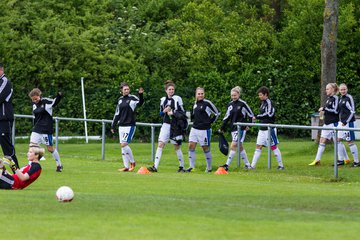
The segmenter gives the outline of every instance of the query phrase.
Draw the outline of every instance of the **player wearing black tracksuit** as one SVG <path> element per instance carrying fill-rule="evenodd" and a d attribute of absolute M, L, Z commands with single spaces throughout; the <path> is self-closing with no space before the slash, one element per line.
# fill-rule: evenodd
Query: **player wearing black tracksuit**
<path fill-rule="evenodd" d="M 340 123 L 339 121 L 340 128 L 342 127 L 351 128 L 355 128 L 355 102 L 352 96 L 346 92 L 348 91 L 346 84 L 340 84 L 339 89 L 341 95 L 339 99 L 339 113 Z M 350 167 L 360 167 L 359 159 L 358 154 L 358 150 L 357 146 L 355 142 L 355 135 L 354 131 L 338 131 L 338 143 L 341 143 L 341 140 L 345 140 L 348 144 L 350 150 L 353 157 L 354 161 Z M 339 144 L 338 147 L 339 156 L 339 160 L 337 164 L 340 165 L 349 164 L 350 162 L 345 146 L 343 144 Z M 343 157 L 343 161 L 341 161 L 340 157 Z M 342 151 L 342 156 L 341 154 Z"/>
<path fill-rule="evenodd" d="M 189 168 L 185 171 L 190 172 L 195 168 L 195 164 L 196 156 L 195 149 L 198 142 L 202 148 L 205 155 L 206 163 L 206 168 L 205 172 L 212 172 L 212 155 L 210 150 L 211 132 L 211 124 L 216 121 L 220 114 L 220 113 L 214 104 L 209 100 L 205 99 L 205 92 L 204 88 L 198 87 L 195 94 L 196 101 L 193 107 L 191 118 L 193 121 L 193 125 L 190 131 L 189 138 Z"/>
<path fill-rule="evenodd" d="M 143 94 L 139 94 L 139 97 L 129 94 L 130 95 L 122 96 L 119 98 L 116 110 L 111 127 L 113 129 L 115 129 L 116 125 L 121 126 L 134 126 L 136 125 L 135 118 L 135 108 L 138 106 L 142 106 L 144 102 Z"/>
<path fill-rule="evenodd" d="M 17 167 L 19 167 L 18 160 L 16 156 L 15 148 L 14 147 L 10 136 L 12 132 L 12 128 L 14 119 L 14 112 L 12 103 L 12 99 L 13 91 L 12 84 L 5 75 L 3 66 L 0 63 L 0 144 L 2 148 L 3 154 L 11 157 L 14 161 Z"/>

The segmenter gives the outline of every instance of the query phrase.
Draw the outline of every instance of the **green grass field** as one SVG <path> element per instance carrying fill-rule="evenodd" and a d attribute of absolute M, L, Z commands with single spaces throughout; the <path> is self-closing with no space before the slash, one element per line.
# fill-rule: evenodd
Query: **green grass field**
<path fill-rule="evenodd" d="M 358 234 L 360 215 L 360 168 L 351 168 L 347 166 L 339 168 L 339 180 L 334 179 L 332 166 L 333 148 L 327 147 L 320 167 L 307 166 L 314 158 L 317 147 L 312 141 L 294 141 L 288 142 L 282 141 L 280 148 L 282 152 L 286 171 L 276 171 L 276 161 L 273 157 L 273 169 L 267 170 L 267 149 L 264 149 L 256 170 L 248 171 L 236 168 L 236 161 L 232 164 L 229 175 L 204 174 L 205 164 L 204 155 L 198 150 L 195 173 L 176 173 L 178 166 L 177 158 L 172 146 L 166 146 L 158 173 L 144 175 L 116 172 L 122 165 L 118 143 L 110 143 L 106 145 L 106 160 L 101 160 L 101 143 L 81 144 L 59 144 L 59 150 L 64 166 L 64 173 L 55 173 L 55 163 L 50 154 L 46 154 L 47 161 L 42 161 L 43 171 L 41 177 L 26 189 L 16 191 L 0 190 L 0 197 L 3 208 L 0 214 L 2 218 L 1 239 L 242 239 L 355 239 Z M 151 144 L 131 144 L 137 163 L 137 170 L 141 165 L 151 166 Z M 74 202 L 69 203 L 59 203 L 55 198 L 55 191 L 62 185 L 69 185 L 75 192 Z M 215 143 L 213 143 L 214 169 L 226 161 L 226 157 L 219 152 Z M 18 158 L 23 166 L 26 162 L 27 144 L 16 144 Z M 251 160 L 253 154 L 254 142 L 244 144 Z M 187 168 L 187 151 L 184 150 Z"/>

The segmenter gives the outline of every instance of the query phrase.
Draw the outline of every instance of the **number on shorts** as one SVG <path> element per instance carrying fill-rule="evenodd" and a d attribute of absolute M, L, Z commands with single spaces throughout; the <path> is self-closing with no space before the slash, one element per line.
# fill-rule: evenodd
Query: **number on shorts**
<path fill-rule="evenodd" d="M 129 134 L 130 133 L 124 133 L 123 135 L 123 139 L 126 140 L 128 138 Z"/>

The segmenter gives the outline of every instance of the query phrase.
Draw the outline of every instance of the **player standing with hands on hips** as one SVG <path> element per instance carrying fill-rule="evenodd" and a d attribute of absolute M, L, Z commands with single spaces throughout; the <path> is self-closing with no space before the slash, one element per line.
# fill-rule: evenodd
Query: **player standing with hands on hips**
<path fill-rule="evenodd" d="M 245 150 L 243 144 L 246 134 L 248 127 L 244 126 L 241 126 L 240 135 L 239 137 L 237 127 L 234 123 L 239 122 L 248 122 L 249 117 L 252 121 L 254 115 L 252 111 L 246 102 L 240 99 L 241 89 L 238 85 L 232 89 L 230 93 L 232 101 L 228 104 L 227 111 L 223 119 L 222 127 L 220 127 L 219 132 L 223 132 L 228 122 L 230 121 L 230 128 L 232 137 L 232 141 L 228 158 L 225 164 L 221 166 L 227 171 L 236 153 L 237 146 L 238 142 L 238 138 L 240 138 L 240 154 L 245 164 L 245 168 L 248 169 L 250 168 L 250 164 Z"/>
<path fill-rule="evenodd" d="M 185 172 L 191 172 L 195 168 L 195 164 L 196 156 L 195 149 L 198 142 L 202 148 L 205 155 L 206 161 L 206 168 L 205 172 L 212 172 L 212 155 L 210 149 L 210 143 L 212 130 L 211 129 L 211 124 L 216 121 L 220 114 L 220 113 L 213 103 L 209 100 L 205 99 L 205 90 L 201 87 L 197 87 L 195 95 L 196 101 L 193 107 L 193 110 L 191 114 L 191 120 L 193 121 L 193 125 L 190 131 L 189 138 L 189 161 L 190 167 Z"/>
<path fill-rule="evenodd" d="M 275 108 L 272 102 L 269 98 L 269 90 L 266 86 L 261 86 L 257 91 L 258 96 L 261 101 L 260 112 L 257 116 L 253 118 L 253 120 L 260 119 L 260 123 L 267 124 L 275 124 Z M 252 161 L 251 168 L 255 169 L 257 162 L 261 155 L 262 147 L 267 146 L 268 138 L 268 132 L 267 127 L 260 127 L 257 138 L 256 147 Z M 278 162 L 277 170 L 283 170 L 284 168 L 282 161 L 282 156 L 280 150 L 277 146 L 279 142 L 277 136 L 277 132 L 276 128 L 271 128 L 271 137 L 270 141 L 271 141 L 270 145 L 273 152 Z"/>
<path fill-rule="evenodd" d="M 339 87 L 339 91 L 341 95 L 339 102 L 339 115 L 340 119 L 339 126 L 347 128 L 354 128 L 355 126 L 354 121 L 355 123 L 355 103 L 353 97 L 348 93 L 348 89 L 346 84 L 342 83 Z M 338 136 L 339 136 L 338 141 L 345 140 L 348 144 L 353 157 L 354 161 L 350 167 L 360 167 L 358 155 L 358 149 L 355 143 L 355 135 L 354 131 L 339 131 Z M 344 161 L 338 160 L 337 165 L 341 165 L 348 164 Z M 341 146 L 343 151 L 346 152 L 345 146 L 343 144 L 339 146 Z M 339 148 L 338 151 L 341 151 Z"/>
<path fill-rule="evenodd" d="M 0 106 L 2 110 L 0 113 L 0 144 L 4 155 L 11 157 L 15 163 L 18 168 L 19 166 L 14 147 L 10 136 L 12 132 L 13 123 L 14 119 L 14 114 L 12 102 L 12 98 L 13 90 L 12 84 L 6 77 L 4 72 L 4 68 L 2 64 L 0 64 Z"/>
<path fill-rule="evenodd" d="M 130 94 L 130 88 L 127 83 L 123 82 L 120 86 L 120 91 L 122 95 L 118 100 L 113 120 L 111 127 L 111 132 L 115 134 L 115 128 L 118 124 L 119 139 L 124 167 L 119 169 L 120 172 L 126 172 L 135 170 L 136 163 L 131 149 L 129 145 L 134 135 L 136 129 L 135 114 L 135 108 L 138 106 L 142 106 L 144 102 L 143 94 L 145 90 L 140 86 L 138 93 L 139 97 Z"/>
<path fill-rule="evenodd" d="M 173 144 L 179 161 L 179 167 L 178 172 L 184 172 L 184 159 L 183 154 L 181 149 L 181 145 L 183 140 L 183 136 L 180 128 L 180 132 L 176 133 L 173 127 L 176 122 L 183 120 L 184 116 L 186 117 L 181 96 L 175 95 L 175 84 L 170 80 L 165 81 L 165 91 L 167 95 L 160 99 L 160 114 L 163 118 L 159 136 L 158 141 L 158 147 L 156 151 L 154 164 L 152 167 L 148 167 L 148 170 L 152 172 L 157 172 L 161 158 L 163 149 L 169 141 Z"/>
<path fill-rule="evenodd" d="M 43 98 L 41 90 L 37 88 L 35 88 L 30 91 L 29 96 L 31 98 L 34 118 L 33 123 L 33 127 L 32 132 L 30 138 L 30 145 L 46 144 L 48 150 L 52 155 L 57 164 L 56 172 L 63 172 L 63 166 L 60 159 L 60 156 L 57 150 L 53 145 L 53 119 L 52 115 L 53 109 L 60 101 L 63 95 L 60 91 L 54 99 L 48 98 Z"/>

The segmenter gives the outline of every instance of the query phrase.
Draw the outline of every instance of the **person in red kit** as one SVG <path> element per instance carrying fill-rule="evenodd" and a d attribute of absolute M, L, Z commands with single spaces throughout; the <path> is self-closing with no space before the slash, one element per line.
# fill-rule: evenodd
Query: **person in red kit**
<path fill-rule="evenodd" d="M 21 169 L 17 168 L 15 162 L 11 158 L 6 156 L 2 159 L 0 159 L 0 189 L 21 189 L 25 188 L 35 181 L 40 175 L 42 170 L 41 166 L 39 163 L 39 159 L 44 155 L 45 149 L 35 145 L 30 146 L 28 151 L 27 156 L 29 163 Z M 11 174 L 5 169 L 5 165 L 11 166 L 10 167 L 15 174 Z"/>

